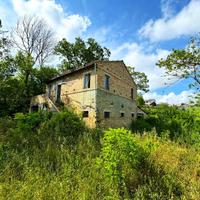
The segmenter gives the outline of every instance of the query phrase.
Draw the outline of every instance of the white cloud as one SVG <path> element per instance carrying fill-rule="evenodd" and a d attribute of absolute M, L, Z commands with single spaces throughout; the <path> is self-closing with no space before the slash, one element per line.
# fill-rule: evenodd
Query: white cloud
<path fill-rule="evenodd" d="M 139 34 L 144 37 L 148 38 L 153 42 L 155 42 L 163 40 L 167 40 L 180 37 L 181 36 L 186 35 L 190 35 L 195 34 L 200 31 L 200 0 L 191 0 L 189 4 L 183 8 L 180 12 L 173 16 L 171 12 L 170 14 L 170 9 L 169 4 L 166 4 L 170 1 L 169 0 L 165 0 L 162 2 L 168 2 L 164 4 L 163 3 L 162 11 L 164 15 L 162 18 L 155 20 L 150 19 L 152 20 L 147 21 L 145 25 L 139 30 Z"/>
<path fill-rule="evenodd" d="M 58 39 L 65 37 L 69 40 L 72 41 L 75 37 L 80 36 L 87 30 L 88 26 L 90 26 L 91 22 L 88 17 L 79 15 L 80 14 L 74 14 L 70 15 L 64 11 L 62 6 L 59 4 L 54 1 L 56 0 L 28 0 L 30 1 L 22 0 L 12 0 L 13 8 L 17 16 L 22 17 L 20 16 L 29 15 L 35 15 L 44 19 L 50 25 L 57 35 Z"/>
<path fill-rule="evenodd" d="M 115 49 L 110 52 L 112 52 L 111 57 L 113 59 L 118 59 L 122 60 L 123 59 L 126 65 L 135 67 L 136 71 L 144 72 L 147 75 L 149 80 L 150 90 L 154 90 L 166 86 L 166 83 L 170 83 L 169 82 L 168 78 L 164 76 L 165 72 L 164 70 L 156 66 L 156 62 L 161 58 L 165 58 L 170 52 L 166 50 L 162 49 L 156 49 L 155 53 L 151 53 L 152 47 L 147 47 L 147 45 L 140 45 L 136 43 L 124 43 L 124 44 Z"/>
<path fill-rule="evenodd" d="M 144 94 L 143 97 L 146 100 L 151 99 L 155 99 L 156 101 L 156 103 L 167 103 L 173 105 L 173 104 L 176 105 L 180 105 L 182 103 L 189 103 L 190 99 L 193 97 L 190 97 L 194 95 L 192 91 L 182 91 L 181 93 L 177 94 L 173 93 L 175 92 L 170 92 L 170 93 L 163 95 L 155 93 L 157 92 L 150 93 L 152 92 Z"/>
<path fill-rule="evenodd" d="M 175 12 L 173 7 L 173 3 L 177 1 L 171 0 L 161 0 L 161 10 L 164 18 L 168 18 L 172 16 L 173 16 L 174 12 Z"/>
<path fill-rule="evenodd" d="M 7 2 L 3 1 L 0 1 L 0 18 L 2 21 L 2 25 L 4 30 L 10 30 L 13 25 L 14 25 L 16 21 L 15 22 L 16 17 L 15 14 L 11 10 L 9 2 L 5 1 Z"/>
<path fill-rule="evenodd" d="M 113 34 L 111 26 L 110 27 L 102 26 L 103 27 L 99 27 L 99 28 L 94 30 L 94 31 L 86 33 L 85 36 L 85 38 L 91 38 L 89 37 L 95 38 L 96 41 L 101 44 L 106 44 L 110 39 L 109 35 Z"/>

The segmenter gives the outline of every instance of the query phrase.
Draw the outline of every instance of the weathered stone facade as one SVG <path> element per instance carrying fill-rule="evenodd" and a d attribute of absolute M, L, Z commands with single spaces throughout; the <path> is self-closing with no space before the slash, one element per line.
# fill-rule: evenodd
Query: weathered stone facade
<path fill-rule="evenodd" d="M 66 106 L 72 108 L 81 115 L 83 114 L 83 118 L 87 125 L 91 127 L 125 127 L 129 126 L 132 120 L 136 117 L 137 109 L 136 102 L 136 98 L 137 88 L 126 67 L 122 61 L 94 61 L 86 66 L 76 70 L 68 72 L 49 81 L 47 87 L 46 96 L 52 104 L 50 106 L 48 102 L 49 107 L 55 104 L 58 99 Z M 34 106 L 38 101 L 33 99 L 31 103 Z M 84 88 L 84 84 L 89 84 L 88 87 Z M 86 75 L 89 77 L 86 82 Z M 42 102 L 41 98 L 39 102 Z"/>
<path fill-rule="evenodd" d="M 102 62 L 98 63 L 97 68 L 97 93 L 96 97 L 97 101 L 97 121 L 99 126 L 108 127 L 125 127 L 129 126 L 131 122 L 136 116 L 136 86 L 128 71 L 126 67 L 122 61 L 117 61 L 113 62 L 107 61 L 109 62 Z M 106 74 L 110 77 L 110 85 L 109 90 L 106 90 L 104 84 Z M 110 117 L 105 119 L 104 112 L 110 112 Z M 133 99 L 131 96 L 131 91 L 133 88 Z"/>

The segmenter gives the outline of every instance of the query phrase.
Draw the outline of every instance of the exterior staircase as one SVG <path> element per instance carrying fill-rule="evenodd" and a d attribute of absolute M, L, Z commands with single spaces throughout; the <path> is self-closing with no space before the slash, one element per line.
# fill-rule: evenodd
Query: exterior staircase
<path fill-rule="evenodd" d="M 51 99 L 46 95 L 45 94 L 45 98 L 48 105 L 48 108 L 50 108 L 50 110 L 56 112 L 60 112 L 59 108 L 55 105 Z"/>
<path fill-rule="evenodd" d="M 60 112 L 59 108 L 54 103 L 46 94 L 43 94 L 39 95 L 32 97 L 30 105 L 30 112 L 32 112 L 32 107 L 38 106 L 38 109 L 41 110 L 48 109 L 53 112 Z"/>

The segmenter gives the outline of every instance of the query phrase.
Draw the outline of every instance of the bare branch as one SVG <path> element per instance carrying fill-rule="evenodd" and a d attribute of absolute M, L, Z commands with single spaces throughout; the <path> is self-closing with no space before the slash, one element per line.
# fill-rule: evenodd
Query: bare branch
<path fill-rule="evenodd" d="M 52 55 L 55 44 L 54 35 L 52 31 L 45 22 L 44 20 L 36 17 L 24 16 L 23 18 L 19 20 L 13 32 L 13 42 L 15 46 L 15 47 L 21 51 L 31 54 L 34 60 L 34 64 L 38 64 L 41 65 L 46 61 L 48 57 Z"/>

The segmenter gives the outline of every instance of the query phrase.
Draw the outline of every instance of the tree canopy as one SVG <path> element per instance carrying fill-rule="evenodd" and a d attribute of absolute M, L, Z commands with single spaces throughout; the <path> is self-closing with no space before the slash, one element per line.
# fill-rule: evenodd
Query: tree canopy
<path fill-rule="evenodd" d="M 127 67 L 129 71 L 137 86 L 137 89 L 144 92 L 148 92 L 149 91 L 149 87 L 148 83 L 149 81 L 146 74 L 143 72 L 139 72 L 135 71 L 135 68 L 130 66 Z"/>
<path fill-rule="evenodd" d="M 166 74 L 172 76 L 176 77 L 180 79 L 185 79 L 190 78 L 194 81 L 193 82 L 190 86 L 198 90 L 200 89 L 200 35 L 197 36 L 192 38 L 191 39 L 186 49 L 173 49 L 170 55 L 168 55 L 166 59 L 160 59 L 157 64 L 160 68 L 164 68 L 166 70 Z"/>
<path fill-rule="evenodd" d="M 70 69 L 77 68 L 90 62 L 96 60 L 108 60 L 111 54 L 109 50 L 105 47 L 100 46 L 100 44 L 92 38 L 88 38 L 87 41 L 82 40 L 79 36 L 78 38 L 75 38 L 75 42 L 71 43 L 65 39 L 63 39 L 59 41 L 55 48 L 55 54 L 60 56 L 62 58 L 61 71 L 65 70 L 66 69 Z"/>
<path fill-rule="evenodd" d="M 34 57 L 35 54 L 27 51 L 18 51 L 14 56 L 10 52 L 12 42 L 6 37 L 5 33 L 0 26 L 0 117 L 7 115 L 12 115 L 17 112 L 27 112 L 29 108 L 30 98 L 35 95 L 40 94 L 45 92 L 45 84 L 47 80 L 53 77 L 58 73 L 57 69 L 52 67 L 40 66 L 34 67 L 35 62 Z M 23 49 L 23 46 L 20 47 Z"/>
<path fill-rule="evenodd" d="M 146 104 L 145 103 L 144 99 L 141 93 L 140 92 L 137 96 L 136 102 L 137 100 L 137 105 L 140 107 L 142 107 Z"/>

